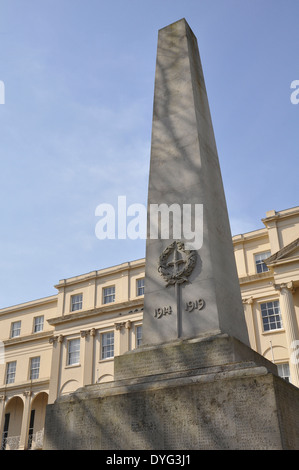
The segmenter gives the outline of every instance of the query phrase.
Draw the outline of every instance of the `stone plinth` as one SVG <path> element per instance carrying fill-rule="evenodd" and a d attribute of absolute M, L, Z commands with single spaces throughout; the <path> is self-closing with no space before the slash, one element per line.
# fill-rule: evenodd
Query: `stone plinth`
<path fill-rule="evenodd" d="M 202 374 L 206 372 L 235 369 L 259 365 L 266 366 L 270 372 L 277 373 L 277 369 L 275 365 L 238 340 L 225 334 L 211 336 L 203 336 L 188 340 L 177 341 L 156 347 L 144 347 L 115 358 L 114 376 L 116 381 L 137 378 L 141 379 L 150 376 L 160 376 L 165 378 L 165 374 L 173 374 L 185 376 L 187 374 Z"/>
<path fill-rule="evenodd" d="M 116 380 L 110 383 L 87 386 L 68 396 L 62 397 L 47 407 L 44 449 L 151 450 L 164 450 L 271 449 L 299 449 L 299 390 L 276 375 L 276 367 L 242 343 L 226 335 L 166 345 L 161 348 L 143 349 L 115 358 Z"/>

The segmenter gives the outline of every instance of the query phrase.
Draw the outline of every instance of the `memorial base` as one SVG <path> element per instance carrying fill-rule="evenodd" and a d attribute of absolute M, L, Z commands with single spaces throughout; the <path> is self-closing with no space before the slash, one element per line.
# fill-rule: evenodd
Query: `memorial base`
<path fill-rule="evenodd" d="M 142 348 L 115 358 L 115 380 L 109 383 L 86 386 L 67 396 L 61 397 L 53 404 L 47 407 L 44 450 L 204 450 L 242 449 L 259 450 L 299 449 L 299 389 L 277 376 L 276 366 L 234 338 L 221 334 L 215 336 L 177 342 L 153 348 Z"/>

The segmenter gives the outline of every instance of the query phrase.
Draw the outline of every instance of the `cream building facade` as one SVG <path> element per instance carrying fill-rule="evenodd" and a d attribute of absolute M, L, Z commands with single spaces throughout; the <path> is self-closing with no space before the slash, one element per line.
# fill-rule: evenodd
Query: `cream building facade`
<path fill-rule="evenodd" d="M 87 384 L 107 382 L 113 380 L 114 357 L 138 347 L 142 341 L 142 328 L 145 260 L 142 259 L 63 280 L 56 285 L 57 295 L 6 308 L 0 310 L 0 433 L 2 449 L 42 449 L 46 404 L 54 402 L 58 396 L 70 393 Z M 251 347 L 268 359 L 276 363 L 281 376 L 299 387 L 299 335 L 298 331 L 299 313 L 299 207 L 278 212 L 270 211 L 262 221 L 264 228 L 233 237 L 233 244 Z"/>

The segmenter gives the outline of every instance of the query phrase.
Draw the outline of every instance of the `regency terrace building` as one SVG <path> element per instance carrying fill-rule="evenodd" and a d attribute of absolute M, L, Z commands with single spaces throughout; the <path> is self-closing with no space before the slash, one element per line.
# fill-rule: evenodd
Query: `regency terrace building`
<path fill-rule="evenodd" d="M 139 347 L 142 341 L 142 327 L 145 259 L 141 259 L 59 281 L 56 295 L 5 308 L 0 310 L 0 445 L 2 449 L 42 449 L 46 406 L 60 396 L 68 394 L 85 385 L 113 381 L 114 365 L 114 356 Z M 233 237 L 234 251 L 251 347 L 269 360 L 277 364 L 279 375 L 299 387 L 299 288 L 299 206 L 278 212 L 270 211 L 263 220 L 263 228 Z"/>

